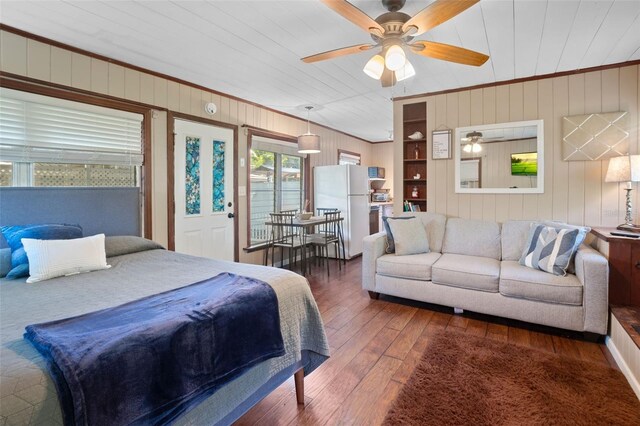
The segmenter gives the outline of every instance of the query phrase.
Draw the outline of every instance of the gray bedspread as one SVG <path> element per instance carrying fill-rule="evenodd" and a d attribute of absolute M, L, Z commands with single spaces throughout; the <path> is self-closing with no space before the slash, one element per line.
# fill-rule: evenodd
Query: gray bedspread
<path fill-rule="evenodd" d="M 152 250 L 109 258 L 110 269 L 55 279 L 27 285 L 23 280 L 0 280 L 0 424 L 37 424 L 48 425 L 63 424 L 54 384 L 47 373 L 43 358 L 22 336 L 26 325 L 74 316 L 114 306 L 211 277 L 221 272 L 230 272 L 263 280 L 272 286 L 278 298 L 282 333 L 286 352 L 284 356 L 268 360 L 252 368 L 240 377 L 227 384 L 217 392 L 178 420 L 176 424 L 213 424 L 225 418 L 238 404 L 251 396 L 256 389 L 287 368 L 300 361 L 305 350 L 305 374 L 309 373 L 328 357 L 329 349 L 320 315 L 307 283 L 303 277 L 285 270 L 252 265 L 219 261 L 173 253 L 163 250 Z"/>

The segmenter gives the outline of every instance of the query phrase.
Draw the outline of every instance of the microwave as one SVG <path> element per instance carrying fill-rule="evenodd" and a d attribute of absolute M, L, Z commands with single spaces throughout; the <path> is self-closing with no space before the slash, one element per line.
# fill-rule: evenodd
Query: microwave
<path fill-rule="evenodd" d="M 374 192 L 372 195 L 372 202 L 385 202 L 389 201 L 389 195 L 388 193 L 384 193 Z"/>
<path fill-rule="evenodd" d="M 381 167 L 368 167 L 368 175 L 370 179 L 384 179 L 385 177 L 385 169 Z"/>

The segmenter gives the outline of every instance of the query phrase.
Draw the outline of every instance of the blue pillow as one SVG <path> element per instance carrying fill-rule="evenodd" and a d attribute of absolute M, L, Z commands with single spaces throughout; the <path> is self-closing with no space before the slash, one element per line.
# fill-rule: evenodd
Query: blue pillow
<path fill-rule="evenodd" d="M 6 276 L 6 278 L 17 278 L 29 276 L 29 270 L 28 259 L 21 240 L 27 238 L 45 240 L 70 239 L 79 238 L 83 237 L 82 229 L 79 225 L 59 224 L 32 224 L 30 225 L 4 226 L 0 227 L 0 230 L 11 250 L 11 266 L 12 268 Z"/>

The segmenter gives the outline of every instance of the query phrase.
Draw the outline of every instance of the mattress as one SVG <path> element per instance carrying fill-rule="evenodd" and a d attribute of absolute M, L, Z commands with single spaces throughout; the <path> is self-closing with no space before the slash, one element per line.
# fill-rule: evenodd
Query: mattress
<path fill-rule="evenodd" d="M 302 365 L 307 375 L 329 356 L 329 349 L 320 315 L 305 278 L 286 270 L 260 266 L 213 260 L 156 249 L 108 258 L 111 269 L 59 278 L 27 285 L 23 280 L 0 280 L 0 424 L 18 424 L 51 425 L 62 424 L 62 417 L 54 385 L 47 372 L 44 359 L 22 336 L 27 325 L 74 316 L 118 305 L 153 294 L 173 289 L 211 277 L 224 271 L 264 280 L 273 288 L 278 299 L 285 355 L 262 362 L 234 380 L 228 383 L 210 397 L 177 420 L 176 424 L 225 424 L 235 419 L 261 396 Z"/>

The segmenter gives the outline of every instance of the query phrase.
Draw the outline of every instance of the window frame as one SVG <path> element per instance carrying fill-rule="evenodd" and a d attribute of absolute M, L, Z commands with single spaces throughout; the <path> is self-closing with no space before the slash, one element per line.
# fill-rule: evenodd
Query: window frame
<path fill-rule="evenodd" d="M 245 251 L 250 252 L 262 249 L 266 247 L 266 243 L 255 244 L 251 245 L 251 203 L 250 199 L 251 189 L 251 154 L 253 137 L 256 136 L 297 144 L 297 138 L 293 136 L 258 128 L 245 125 L 247 129 L 246 173 L 247 201 L 246 225 L 247 233 L 246 246 Z M 303 186 L 303 190 L 307 199 L 311 199 L 310 188 L 310 157 L 302 158 Z M 275 168 L 279 162 L 274 161 Z M 276 194 L 280 191 L 276 188 Z M 276 186 L 280 186 L 281 184 L 276 183 Z"/>
<path fill-rule="evenodd" d="M 139 187 L 142 195 L 141 213 L 143 221 L 143 236 L 148 239 L 152 239 L 152 141 L 151 137 L 152 129 L 152 119 L 153 109 L 149 106 L 124 101 L 98 94 L 51 83 L 41 82 L 37 83 L 17 77 L 3 75 L 0 79 L 0 87 L 68 100 L 93 105 L 125 111 L 141 114 L 143 118 L 142 125 L 142 142 L 143 164 L 141 168 L 140 179 L 141 183 Z"/>

